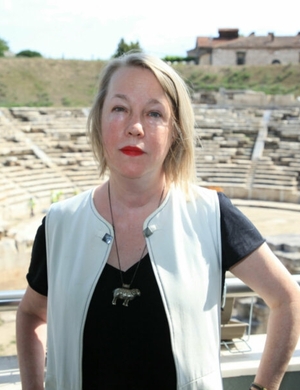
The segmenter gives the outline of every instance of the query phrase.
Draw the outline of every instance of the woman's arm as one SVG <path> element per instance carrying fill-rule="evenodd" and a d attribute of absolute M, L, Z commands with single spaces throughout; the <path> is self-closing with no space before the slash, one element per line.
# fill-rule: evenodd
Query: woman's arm
<path fill-rule="evenodd" d="M 270 313 L 268 323 L 266 343 L 259 367 L 254 381 L 270 390 L 278 390 L 281 382 L 299 338 L 300 332 L 300 289 L 287 270 L 269 248 L 267 244 L 263 244 L 256 250 L 229 270 L 239 278 L 259 295 L 270 308 Z"/>
<path fill-rule="evenodd" d="M 44 389 L 44 377 L 45 359 L 46 343 L 47 297 L 35 292 L 32 288 L 28 287 L 20 304 L 17 313 L 16 325 L 17 347 L 22 386 L 22 390 L 40 390 Z"/>

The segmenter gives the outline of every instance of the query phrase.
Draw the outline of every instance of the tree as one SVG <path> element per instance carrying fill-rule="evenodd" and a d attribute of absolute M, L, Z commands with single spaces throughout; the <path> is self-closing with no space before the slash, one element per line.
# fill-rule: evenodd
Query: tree
<path fill-rule="evenodd" d="M 121 38 L 116 51 L 114 55 L 113 54 L 113 58 L 116 58 L 130 51 L 132 51 L 141 52 L 142 50 L 138 41 L 134 43 L 135 42 L 130 42 L 130 44 L 127 44 L 123 38 Z"/>
<path fill-rule="evenodd" d="M 42 56 L 39 52 L 28 50 L 23 50 L 16 54 L 16 57 L 31 57 L 29 58 L 36 57 L 42 57 Z"/>
<path fill-rule="evenodd" d="M 4 57 L 4 53 L 9 50 L 9 48 L 8 43 L 4 40 L 0 38 L 0 57 Z"/>

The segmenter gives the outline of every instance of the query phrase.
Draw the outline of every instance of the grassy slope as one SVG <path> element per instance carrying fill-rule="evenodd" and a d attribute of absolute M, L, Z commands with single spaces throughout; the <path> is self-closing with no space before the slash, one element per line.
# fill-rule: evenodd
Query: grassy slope
<path fill-rule="evenodd" d="M 267 94 L 293 94 L 300 97 L 300 64 L 298 65 L 277 65 L 255 66 L 211 67 L 207 66 L 203 67 L 177 65 L 176 69 L 183 74 L 185 79 L 194 90 L 217 90 L 221 87 L 228 89 L 248 89 L 256 91 L 261 91 Z"/>
<path fill-rule="evenodd" d="M 58 60 L 53 60 L 36 58 L 32 59 L 16 58 L 2 58 L 0 61 L 0 106 L 90 106 L 97 89 L 98 76 L 103 66 L 101 61 Z"/>
<path fill-rule="evenodd" d="M 104 64 L 102 61 L 56 60 L 35 58 L 31 59 L 19 58 L 0 58 L 0 106 L 4 107 L 17 106 L 90 106 L 97 89 L 98 76 Z M 277 65 L 254 67 L 246 66 L 224 67 L 203 67 L 191 65 L 174 65 L 175 68 L 195 91 L 204 90 L 217 90 L 221 87 L 229 89 L 249 89 L 274 94 L 293 94 L 300 97 L 300 65 L 286 66 Z"/>

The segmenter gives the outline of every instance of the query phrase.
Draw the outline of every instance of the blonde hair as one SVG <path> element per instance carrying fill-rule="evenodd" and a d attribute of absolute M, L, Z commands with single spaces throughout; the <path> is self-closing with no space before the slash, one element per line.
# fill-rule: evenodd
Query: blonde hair
<path fill-rule="evenodd" d="M 110 81 L 114 73 L 122 67 L 141 67 L 149 70 L 154 74 L 170 102 L 172 108 L 174 135 L 172 144 L 166 157 L 164 163 L 164 172 L 166 177 L 167 183 L 173 183 L 180 186 L 188 193 L 189 183 L 194 182 L 195 178 L 194 143 L 194 114 L 188 90 L 186 85 L 180 76 L 168 65 L 163 61 L 155 57 L 140 52 L 138 53 L 130 53 L 110 61 L 103 70 L 98 91 L 88 117 L 87 126 L 87 132 L 95 158 L 99 165 L 100 172 L 100 176 L 103 176 L 108 168 L 105 156 L 102 140 L 101 121 L 103 106 L 108 90 Z"/>

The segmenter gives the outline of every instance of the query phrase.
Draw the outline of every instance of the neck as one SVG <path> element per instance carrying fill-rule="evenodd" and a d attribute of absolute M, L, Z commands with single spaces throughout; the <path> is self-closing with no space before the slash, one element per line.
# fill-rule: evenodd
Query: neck
<path fill-rule="evenodd" d="M 110 185 L 111 197 L 113 198 L 114 202 L 126 208 L 143 208 L 144 206 L 148 206 L 152 204 L 152 202 L 157 205 L 158 200 L 160 197 L 164 189 L 165 189 L 164 193 L 166 193 L 165 175 L 161 175 L 163 176 L 154 181 L 150 182 L 143 181 L 135 179 L 133 180 L 128 180 L 124 181 L 120 180 L 115 180 L 115 177 L 110 177 L 109 181 Z"/>

